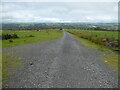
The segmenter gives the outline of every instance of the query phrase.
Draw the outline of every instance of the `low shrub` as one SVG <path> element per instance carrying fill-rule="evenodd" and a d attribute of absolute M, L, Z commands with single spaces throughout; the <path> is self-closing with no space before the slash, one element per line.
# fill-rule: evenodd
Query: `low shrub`
<path fill-rule="evenodd" d="M 14 40 L 9 40 L 10 43 L 14 42 L 12 41 Z"/>
<path fill-rule="evenodd" d="M 15 34 L 3 34 L 2 36 L 2 40 L 6 40 L 11 39 L 19 38 L 17 34 L 13 33 Z"/>
<path fill-rule="evenodd" d="M 18 35 L 14 33 L 12 36 L 12 38 L 18 38 Z"/>
<path fill-rule="evenodd" d="M 27 37 L 34 37 L 36 36 L 30 35 Z"/>

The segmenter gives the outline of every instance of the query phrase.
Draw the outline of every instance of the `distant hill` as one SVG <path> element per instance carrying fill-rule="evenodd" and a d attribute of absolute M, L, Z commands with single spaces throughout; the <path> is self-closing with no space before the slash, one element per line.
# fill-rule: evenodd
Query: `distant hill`
<path fill-rule="evenodd" d="M 118 24 L 116 23 L 2 23 L 2 30 L 32 30 L 47 29 L 58 29 L 62 28 L 67 29 L 76 29 L 91 30 L 100 30 L 98 29 L 103 30 L 118 30 Z"/>

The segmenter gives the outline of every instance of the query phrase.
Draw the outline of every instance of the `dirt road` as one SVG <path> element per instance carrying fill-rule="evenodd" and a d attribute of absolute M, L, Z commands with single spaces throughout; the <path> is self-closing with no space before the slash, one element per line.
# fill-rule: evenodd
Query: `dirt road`
<path fill-rule="evenodd" d="M 7 49 L 7 53 L 12 53 L 16 56 L 21 57 L 25 61 L 20 63 L 23 65 L 18 68 L 23 68 L 22 70 L 18 70 L 14 75 L 9 81 L 9 83 L 8 87 L 17 88 L 23 87 L 24 88 L 113 88 L 117 87 L 118 81 L 118 77 L 117 72 L 112 69 L 101 60 L 102 58 L 102 53 L 96 50 L 93 50 L 86 47 L 78 40 L 71 35 L 69 33 L 65 32 L 63 37 L 57 40 L 39 43 L 29 44 L 29 45 L 6 48 L 3 49 L 3 54 L 4 52 L 5 54 Z"/>

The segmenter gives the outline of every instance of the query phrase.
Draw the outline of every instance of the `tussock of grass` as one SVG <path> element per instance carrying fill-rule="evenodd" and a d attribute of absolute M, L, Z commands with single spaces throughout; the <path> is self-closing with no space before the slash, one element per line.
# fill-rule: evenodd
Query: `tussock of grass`
<path fill-rule="evenodd" d="M 114 68 L 118 71 L 118 58 L 119 56 L 112 54 L 107 54 L 109 55 L 105 55 L 103 59 L 103 60 Z"/>

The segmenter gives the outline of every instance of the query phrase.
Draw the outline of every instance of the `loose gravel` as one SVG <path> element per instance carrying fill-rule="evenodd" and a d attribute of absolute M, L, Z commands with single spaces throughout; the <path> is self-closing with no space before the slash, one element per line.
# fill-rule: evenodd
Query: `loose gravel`
<path fill-rule="evenodd" d="M 102 57 L 103 53 L 99 51 L 90 49 L 84 46 L 80 41 L 75 38 L 70 34 L 66 32 L 64 32 L 64 36 L 61 38 L 57 40 L 49 41 L 40 43 L 36 43 L 22 46 L 19 46 L 7 48 L 3 48 L 3 53 L 11 53 L 16 57 L 22 57 L 23 60 L 21 60 L 21 66 L 19 66 L 20 70 L 14 71 L 15 72 L 14 76 L 11 77 L 9 81 L 8 87 L 11 88 L 117 88 L 118 86 L 118 75 L 116 71 L 111 68 L 100 59 L 104 58 Z"/>

